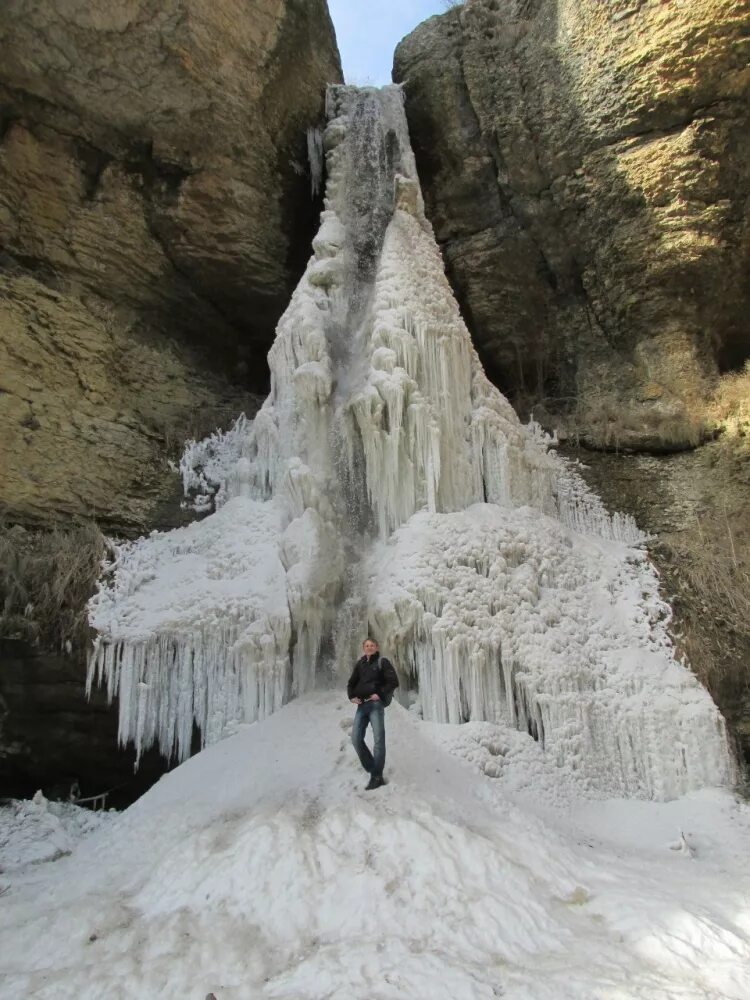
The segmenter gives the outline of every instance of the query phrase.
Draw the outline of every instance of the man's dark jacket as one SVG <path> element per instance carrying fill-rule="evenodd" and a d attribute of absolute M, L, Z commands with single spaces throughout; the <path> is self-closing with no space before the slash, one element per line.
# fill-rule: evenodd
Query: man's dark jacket
<path fill-rule="evenodd" d="M 348 699 L 357 698 L 367 699 L 376 693 L 386 706 L 390 703 L 394 690 L 400 685 L 394 668 L 388 659 L 377 653 L 369 657 L 363 656 L 355 665 L 347 686 Z"/>

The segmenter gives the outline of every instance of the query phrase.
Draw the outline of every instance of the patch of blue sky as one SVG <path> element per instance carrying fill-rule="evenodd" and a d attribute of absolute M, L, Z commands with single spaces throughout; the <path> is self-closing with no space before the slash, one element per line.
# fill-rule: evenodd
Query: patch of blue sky
<path fill-rule="evenodd" d="M 329 9 L 334 23 L 346 81 L 353 84 L 381 86 L 391 82 L 393 55 L 398 42 L 424 20 L 435 14 L 443 13 L 446 8 L 445 0 L 328 0 Z"/>

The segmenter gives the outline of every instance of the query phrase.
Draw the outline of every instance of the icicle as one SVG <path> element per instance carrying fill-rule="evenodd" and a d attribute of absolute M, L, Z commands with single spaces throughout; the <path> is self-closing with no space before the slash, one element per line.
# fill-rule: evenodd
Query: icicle
<path fill-rule="evenodd" d="M 409 664 L 425 718 L 450 722 L 505 719 L 540 743 L 548 753 L 576 768 L 593 786 L 613 794 L 670 798 L 712 781 L 729 782 L 734 774 L 723 720 L 694 677 L 675 663 L 659 608 L 643 615 L 639 600 L 656 601 L 656 581 L 648 561 L 630 550 L 629 562 L 617 565 L 609 549 L 575 548 L 566 543 L 566 529 L 555 519 L 532 511 L 487 505 L 448 515 L 419 514 L 392 536 L 373 569 L 371 619 L 404 664 Z"/>
<path fill-rule="evenodd" d="M 307 148 L 311 182 L 311 193 L 313 198 L 317 197 L 320 192 L 322 184 L 324 164 L 323 137 L 322 130 L 318 127 L 312 127 L 307 129 Z"/>

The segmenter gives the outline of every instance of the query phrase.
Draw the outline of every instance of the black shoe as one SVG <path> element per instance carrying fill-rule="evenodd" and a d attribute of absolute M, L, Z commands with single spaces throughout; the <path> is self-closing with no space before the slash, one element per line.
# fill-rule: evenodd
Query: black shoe
<path fill-rule="evenodd" d="M 374 790 L 386 784 L 382 776 L 371 775 L 370 780 L 365 790 Z"/>

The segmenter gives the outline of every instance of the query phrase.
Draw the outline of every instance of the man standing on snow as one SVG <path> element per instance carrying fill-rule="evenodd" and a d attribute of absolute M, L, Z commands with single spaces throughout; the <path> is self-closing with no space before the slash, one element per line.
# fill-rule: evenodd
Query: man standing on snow
<path fill-rule="evenodd" d="M 384 710 L 390 703 L 394 691 L 399 685 L 395 669 L 388 659 L 380 656 L 378 643 L 369 637 L 363 644 L 363 655 L 355 665 L 347 686 L 348 697 L 357 707 L 352 732 L 352 742 L 363 767 L 371 776 L 366 791 L 384 786 L 383 772 L 386 751 Z M 365 735 L 368 724 L 372 726 L 373 736 L 373 753 L 365 744 Z"/>

